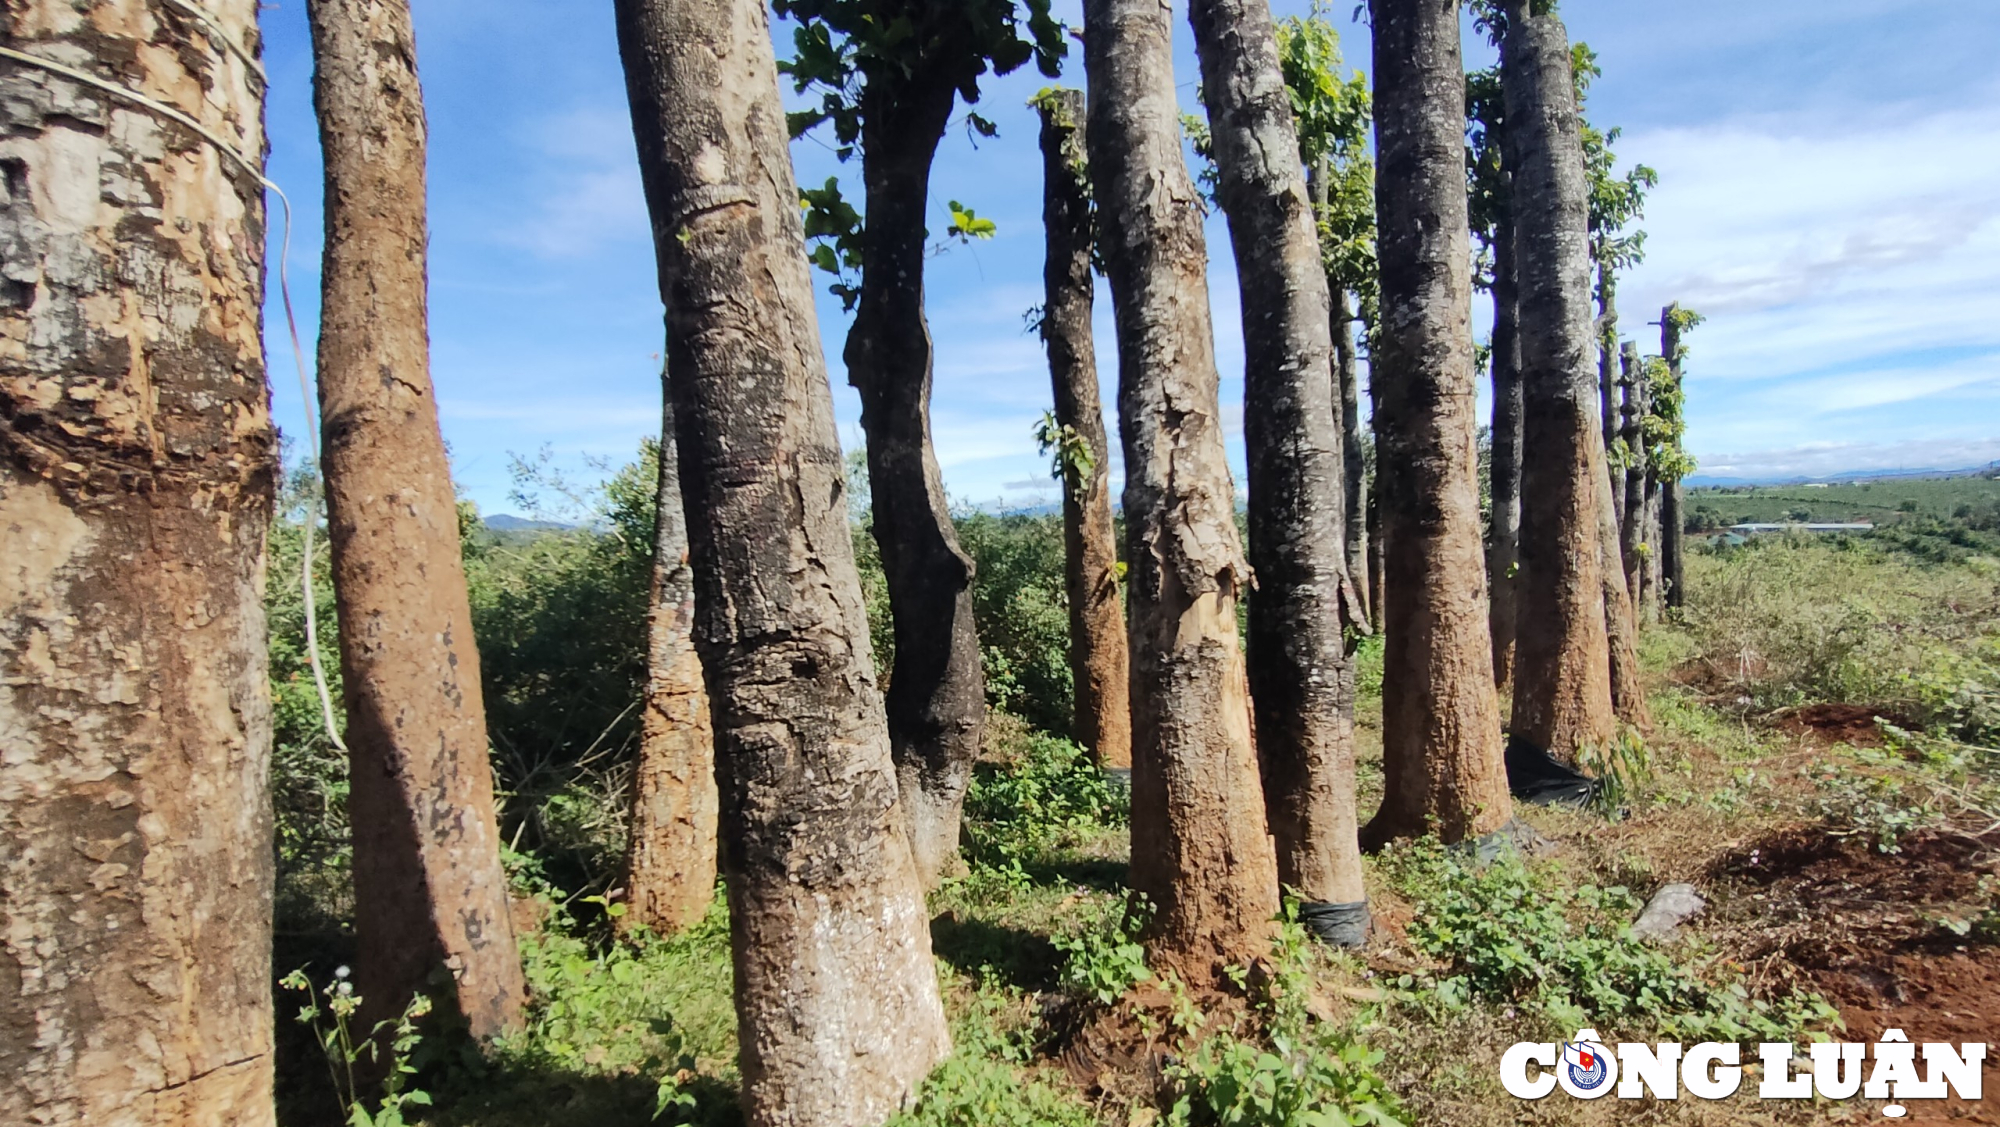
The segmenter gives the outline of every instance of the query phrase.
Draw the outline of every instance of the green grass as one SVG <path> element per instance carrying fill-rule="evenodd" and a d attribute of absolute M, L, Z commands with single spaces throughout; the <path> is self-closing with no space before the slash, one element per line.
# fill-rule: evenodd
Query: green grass
<path fill-rule="evenodd" d="M 1883 524 L 1925 519 L 1947 520 L 1982 513 L 2000 513 L 2000 480 L 1979 475 L 1929 479 L 1894 479 L 1858 484 L 1830 484 L 1824 487 L 1781 486 L 1698 487 L 1686 490 L 1685 505 L 1687 513 L 1713 512 L 1721 525 L 1806 519 L 1817 522 L 1866 522 Z"/>

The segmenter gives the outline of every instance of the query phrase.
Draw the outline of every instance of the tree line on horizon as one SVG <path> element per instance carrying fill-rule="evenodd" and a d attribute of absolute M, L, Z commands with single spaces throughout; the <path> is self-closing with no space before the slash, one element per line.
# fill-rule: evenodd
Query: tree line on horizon
<path fill-rule="evenodd" d="M 1132 769 L 1132 889 L 1148 901 L 1147 958 L 1193 985 L 1216 985 L 1269 944 L 1284 893 L 1324 941 L 1358 946 L 1370 929 L 1361 850 L 1430 833 L 1449 843 L 1513 835 L 1509 743 L 1576 765 L 1649 721 L 1634 652 L 1639 626 L 1680 601 L 1683 338 L 1699 317 L 1667 306 L 1657 357 L 1620 338 L 1616 281 L 1644 252 L 1638 220 L 1652 170 L 1616 171 L 1615 140 L 1581 113 L 1596 62 L 1543 0 L 1473 0 L 1472 17 L 1500 50 L 1497 67 L 1466 73 L 1457 0 L 1371 0 L 1372 84 L 1344 70 L 1337 33 L 1321 15 L 1274 21 L 1266 0 L 1189 0 L 1205 117 L 1186 120 L 1175 95 L 1170 7 L 1138 0 L 1086 0 L 1079 38 L 1087 87 L 1038 94 L 1047 256 L 1037 328 L 1049 355 L 1054 407 L 1040 434 L 1061 478 L 1076 737 L 1104 767 Z M 923 301 L 930 171 L 955 106 L 976 107 L 982 79 L 1032 65 L 1056 79 L 1072 45 L 1046 0 L 772 0 L 796 26 L 793 57 L 777 60 L 761 0 L 614 0 L 618 42 L 658 259 L 667 343 L 639 742 L 621 924 L 669 934 L 702 916 L 721 877 L 730 907 L 746 1122 L 811 1126 L 882 1122 L 950 1050 L 923 896 L 956 866 L 962 807 L 987 713 L 970 557 L 953 526 L 929 429 L 933 347 Z M 6 286 L 0 289 L 0 526 L 2 530 L 0 886 L 17 937 L 0 949 L 0 1111 L 29 1120 L 272 1123 L 270 707 L 261 585 L 279 468 L 263 359 L 263 92 L 253 0 L 181 0 L 125 22 L 80 22 L 41 0 L 7 18 Z M 510 910 L 457 508 L 427 365 L 425 121 L 408 0 L 308 0 L 326 191 L 317 398 L 344 730 L 325 723 L 347 758 L 362 1029 L 431 996 L 440 1022 L 483 1042 L 520 1028 L 529 1001 Z M 848 521 L 849 489 L 812 299 L 817 269 L 854 313 L 842 354 L 862 401 L 870 528 L 882 562 L 895 659 L 877 670 Z M 1202 222 L 1210 206 L 1226 215 L 1244 313 L 1247 543 L 1225 453 Z M 1355 804 L 1355 649 L 1382 636 L 1385 800 L 1366 822 Z M 1115 305 L 1124 542 L 1117 544 L 1090 314 L 1099 273 Z M 825 129 L 864 181 L 858 210 L 834 182 L 800 192 L 788 145 Z M 1493 381 L 1489 505 L 1482 507 L 1475 388 L 1482 366 Z M 954 201 L 949 237 L 978 239 L 993 226 Z M 1494 302 L 1492 341 L 1472 340 L 1474 289 Z M 785 115 L 780 81 L 815 100 Z"/>

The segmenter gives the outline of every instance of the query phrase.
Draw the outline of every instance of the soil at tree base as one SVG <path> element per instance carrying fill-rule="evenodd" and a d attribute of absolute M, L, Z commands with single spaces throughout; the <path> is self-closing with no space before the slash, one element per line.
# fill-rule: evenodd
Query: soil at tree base
<path fill-rule="evenodd" d="M 1829 745 L 1844 744 L 1856 747 L 1882 747 L 1886 739 L 1878 721 L 1913 731 L 1919 726 L 1905 717 L 1859 705 L 1835 703 L 1818 703 L 1781 714 L 1776 718 L 1777 726 L 1782 730 Z"/>
<path fill-rule="evenodd" d="M 1722 855 L 1711 868 L 1711 881 L 1729 894 L 1717 898 L 1715 923 L 1726 929 L 1744 928 L 1739 960 L 1756 975 L 1760 964 L 1772 973 L 1795 973 L 1837 1007 L 1846 1025 L 1842 1040 L 1870 1043 L 1892 1028 L 1902 1030 L 1911 1042 L 2000 1043 L 2000 946 L 1955 934 L 1940 921 L 1976 919 L 1988 903 L 1981 883 L 2000 876 L 2000 828 L 1976 835 L 1929 829 L 1902 839 L 1898 853 L 1883 853 L 1867 835 L 1835 835 L 1818 826 L 1789 827 Z M 1912 1122 L 2000 1123 L 2000 1109 L 1987 1100 L 1969 1104 L 1954 1098 L 1942 1104 L 1911 1104 Z"/>

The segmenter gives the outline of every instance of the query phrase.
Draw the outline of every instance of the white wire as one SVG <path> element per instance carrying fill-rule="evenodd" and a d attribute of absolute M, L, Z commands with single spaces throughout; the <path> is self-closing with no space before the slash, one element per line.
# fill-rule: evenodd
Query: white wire
<path fill-rule="evenodd" d="M 0 46 L 0 57 L 43 69 L 137 105 L 188 128 L 228 156 L 279 199 L 283 218 L 279 272 L 281 297 L 289 333 L 315 467 L 320 465 L 318 431 L 312 408 L 312 396 L 289 289 L 288 265 L 293 221 L 291 203 L 281 187 L 264 175 L 260 165 L 220 136 L 184 112 L 149 97 L 61 63 L 14 49 Z M 348 751 L 339 733 L 319 650 L 316 625 L 316 602 L 312 582 L 313 530 L 318 518 L 318 495 L 309 493 L 303 529 L 301 581 L 308 660 L 321 706 L 323 723 L 332 745 L 344 754 Z M 205 14 L 183 0 L 168 0 L 201 18 L 231 48 L 240 51 Z"/>

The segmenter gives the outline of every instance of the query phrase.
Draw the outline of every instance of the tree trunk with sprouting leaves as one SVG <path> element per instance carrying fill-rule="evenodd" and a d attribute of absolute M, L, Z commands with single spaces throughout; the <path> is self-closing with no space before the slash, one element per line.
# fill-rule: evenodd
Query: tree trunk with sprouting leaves
<path fill-rule="evenodd" d="M 1281 882 L 1301 896 L 1309 920 L 1338 905 L 1351 911 L 1365 901 L 1355 808 L 1354 670 L 1347 636 L 1365 628 L 1365 616 L 1348 574 L 1342 425 L 1333 374 L 1334 349 L 1328 285 L 1288 94 L 1280 71 L 1276 33 L 1266 0 L 1194 0 L 1190 5 L 1217 170 L 1217 196 L 1230 224 L 1242 308 L 1244 341 L 1249 554 L 1258 581 L 1249 606 L 1248 668 L 1264 791 Z M 1349 944 L 1366 938 L 1359 921 L 1321 933 Z"/>
<path fill-rule="evenodd" d="M 350 758 L 358 980 L 367 1021 L 398 1015 L 413 994 L 446 988 L 442 1006 L 455 1006 L 474 1037 L 489 1038 L 520 1028 L 527 995 L 501 865 L 479 669 L 461 557 L 456 500 L 429 373 L 426 278 L 425 119 L 407 0 L 310 0 L 315 97 L 325 164 L 326 226 L 318 364 L 328 515 Z"/>
<path fill-rule="evenodd" d="M 1201 201 L 1185 169 L 1173 72 L 1171 10 L 1155 0 L 1086 0 L 1085 53 L 1089 87 L 1088 143 L 1104 259 L 1115 305 L 1120 364 L 1120 428 L 1124 454 L 1133 718 L 1132 883 L 1157 909 L 1147 934 L 1152 957 L 1194 983 L 1214 982 L 1226 967 L 1262 955 L 1278 905 L 1278 880 L 1255 756 L 1244 662 L 1237 639 L 1236 608 L 1249 579 L 1234 524 L 1234 491 L 1226 460 L 1208 301 Z"/>
<path fill-rule="evenodd" d="M 622 930 L 644 927 L 659 935 L 669 935 L 701 919 L 715 895 L 717 806 L 712 728 L 700 661 L 693 644 L 694 586 L 677 464 L 674 416 L 670 394 L 665 403 L 655 498 L 655 530 L 646 626 L 647 660 L 640 742 L 635 765 L 625 876 L 627 911 L 618 919 Z"/>
<path fill-rule="evenodd" d="M 264 294 L 263 82 L 218 36 L 255 51 L 256 5 L 247 0 L 208 0 L 214 31 L 165 6 L 20 0 L 0 13 L 0 43 L 180 109 L 226 142 L 242 161 L 189 129 L 84 83 L 15 61 L 0 62 L 0 245 L 6 249 L 0 296 L 0 1123 L 64 1125 L 272 1124 L 270 707 L 263 591 L 277 452 L 266 386 L 260 311 Z"/>
<path fill-rule="evenodd" d="M 880 1123 L 903 1105 L 950 1046 L 936 979 L 920 878 L 907 836 L 847 521 L 845 479 L 824 366 L 766 11 L 758 0 L 616 0 L 617 28 L 668 318 L 668 364 L 695 587 L 696 641 L 710 691 L 721 800 L 722 855 L 729 901 L 745 1119 L 749 1127 L 858 1127 Z"/>
<path fill-rule="evenodd" d="M 1657 552 L 1656 600 L 1662 600 L 1668 609 L 1680 609 L 1685 603 L 1685 569 L 1684 560 L 1685 524 L 1682 484 L 1677 472 L 1658 485 L 1658 509 L 1655 521 Z M 1661 310 L 1662 353 L 1674 394 L 1676 424 L 1684 418 L 1683 363 L 1685 349 L 1681 342 L 1684 315 L 1676 301 Z M 1677 444 L 1673 452 L 1680 452 Z"/>
<path fill-rule="evenodd" d="M 1094 276 L 1092 267 L 1093 223 L 1084 135 L 1085 103 L 1082 91 L 1056 88 L 1038 100 L 1044 168 L 1045 302 L 1039 328 L 1050 362 L 1063 496 L 1066 589 L 1070 623 L 1070 661 L 1074 699 L 1073 736 L 1090 750 L 1101 767 L 1131 767 L 1128 648 L 1109 488 L 1109 453 L 1100 400 L 1093 339 Z"/>
<path fill-rule="evenodd" d="M 920 61 L 899 81 L 873 74 L 863 89 L 861 142 L 866 199 L 860 293 L 844 354 L 849 380 L 861 399 L 872 502 L 872 531 L 879 545 L 893 622 L 895 659 L 886 699 L 890 733 L 916 862 L 927 886 L 934 884 L 956 858 L 963 797 L 979 750 L 985 710 L 985 688 L 971 595 L 973 563 L 957 541 L 930 432 L 933 347 L 923 302 L 930 170 L 958 91 L 949 79 Z"/>
<path fill-rule="evenodd" d="M 1567 33 L 1556 14 L 1531 14 L 1527 0 L 1509 0 L 1501 64 L 1513 171 L 1512 196 L 1519 267 L 1523 410 L 1519 605 L 1511 732 L 1564 761 L 1609 741 L 1614 730 L 1598 501 L 1610 495 L 1601 428 L 1601 397 L 1594 377 L 1587 188 Z"/>
<path fill-rule="evenodd" d="M 1648 447 L 1643 424 L 1648 407 L 1646 399 L 1646 382 L 1636 344 L 1629 341 L 1622 346 L 1620 358 L 1622 375 L 1621 433 L 1626 443 L 1627 461 L 1620 484 L 1624 496 L 1620 508 L 1621 568 L 1628 593 L 1628 600 L 1638 614 L 1643 612 L 1641 579 L 1647 555 L 1656 548 L 1647 542 L 1645 481 L 1648 458 Z"/>
<path fill-rule="evenodd" d="M 1385 646 L 1383 721 L 1385 792 L 1382 808 L 1363 833 L 1364 843 L 1433 832 L 1450 842 L 1495 832 L 1511 819 L 1493 674 L 1477 480 L 1475 377 L 1470 319 L 1470 239 L 1464 151 L 1465 84 L 1456 0 L 1372 0 L 1378 175 L 1377 208 L 1382 287 L 1380 322 L 1371 338 L 1371 377 L 1378 462 L 1376 476 L 1387 583 L 1380 609 Z"/>

